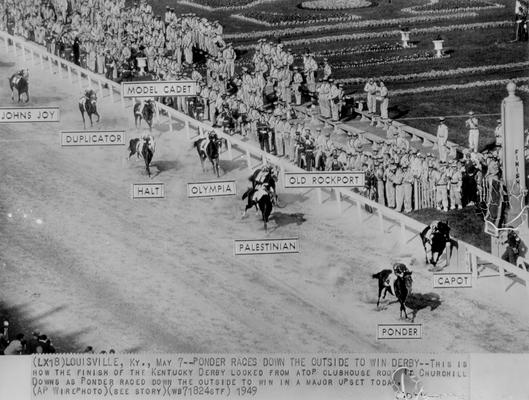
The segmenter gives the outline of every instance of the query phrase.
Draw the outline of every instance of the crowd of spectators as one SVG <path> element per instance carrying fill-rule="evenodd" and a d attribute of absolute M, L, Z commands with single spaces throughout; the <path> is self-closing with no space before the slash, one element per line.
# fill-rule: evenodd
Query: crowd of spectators
<path fill-rule="evenodd" d="M 3 325 L 3 329 L 0 333 L 0 355 L 19 355 L 42 354 L 49 354 L 56 353 L 56 349 L 51 340 L 51 338 L 37 330 L 32 332 L 28 339 L 23 333 L 17 333 L 14 337 L 10 338 L 10 326 L 9 321 L 4 320 Z M 86 346 L 80 353 L 97 353 L 92 346 Z M 116 353 L 115 349 L 110 349 L 108 352 L 110 354 Z M 107 353 L 106 350 L 100 350 L 101 354 Z"/>
<path fill-rule="evenodd" d="M 295 65 L 296 55 L 281 43 L 260 38 L 250 63 L 236 69 L 237 54 L 230 43 L 225 43 L 222 37 L 222 25 L 191 14 L 177 15 L 174 9 L 167 8 L 163 17 L 154 15 L 150 6 L 144 1 L 125 8 L 124 0 L 6 0 L 0 7 L 0 27 L 47 46 L 49 50 L 113 80 L 128 79 L 144 71 L 156 79 L 190 79 L 196 81 L 199 89 L 196 98 L 168 97 L 159 100 L 175 108 L 217 126 L 223 126 L 229 132 L 253 137 L 263 150 L 288 159 L 306 170 L 362 170 L 366 172 L 366 195 L 391 208 L 407 212 L 417 208 L 434 207 L 446 211 L 486 200 L 490 180 L 500 175 L 497 151 L 486 153 L 477 153 L 477 139 L 469 142 L 470 151 L 460 160 L 449 159 L 443 145 L 439 146 L 440 159 L 432 154 L 422 154 L 416 151 L 399 128 L 388 122 L 388 90 L 382 81 L 368 80 L 364 88 L 367 112 L 379 115 L 386 123 L 387 139 L 381 143 L 372 143 L 355 133 L 350 132 L 345 146 L 334 143 L 329 132 L 322 131 L 315 116 L 337 122 L 341 117 L 346 97 L 342 85 L 335 83 L 332 77 L 332 68 L 326 58 L 319 63 L 309 49 L 300 55 L 301 64 Z M 300 118 L 293 106 L 308 100 L 312 102 L 312 117 Z M 198 51 L 206 57 L 200 66 L 193 57 Z"/>
<path fill-rule="evenodd" d="M 32 332 L 30 337 L 28 338 L 22 333 L 17 333 L 14 338 L 10 338 L 9 331 L 9 323 L 6 319 L 3 323 L 3 330 L 0 335 L 0 355 L 10 355 L 33 354 L 37 354 L 42 353 L 46 354 L 55 353 L 56 351 L 51 340 L 48 336 L 37 331 Z"/>

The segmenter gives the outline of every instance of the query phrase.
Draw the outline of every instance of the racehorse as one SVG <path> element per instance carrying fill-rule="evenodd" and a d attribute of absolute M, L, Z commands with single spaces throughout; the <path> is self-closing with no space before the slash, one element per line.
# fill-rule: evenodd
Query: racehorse
<path fill-rule="evenodd" d="M 129 154 L 129 158 L 135 154 L 136 154 L 138 158 L 141 156 L 145 162 L 146 171 L 149 177 L 151 177 L 150 166 L 154 153 L 155 149 L 155 144 L 153 136 L 146 136 L 143 140 L 139 138 L 132 139 L 130 140 L 128 149 L 130 153 Z"/>
<path fill-rule="evenodd" d="M 81 113 L 85 130 L 86 126 L 84 113 L 86 112 L 90 120 L 91 126 L 93 126 L 92 115 L 96 115 L 98 123 L 100 119 L 100 116 L 97 111 L 97 106 L 96 99 L 95 95 L 91 95 L 89 99 L 85 96 L 79 100 L 79 109 Z"/>
<path fill-rule="evenodd" d="M 433 221 L 431 224 L 424 228 L 420 235 L 421 240 L 425 251 L 426 262 L 431 264 L 435 267 L 440 257 L 443 253 L 446 247 L 446 243 L 450 243 L 450 254 L 446 256 L 451 258 L 453 248 L 458 248 L 458 242 L 450 238 L 450 228 L 447 221 Z M 428 259 L 427 243 L 430 245 L 430 259 Z M 432 230 L 432 226 L 436 226 L 436 229 Z"/>
<path fill-rule="evenodd" d="M 209 138 L 203 138 L 199 139 L 194 142 L 194 147 L 196 147 L 202 166 L 203 172 L 205 172 L 204 163 L 206 158 L 210 160 L 213 168 L 213 172 L 216 173 L 217 177 L 220 177 L 220 168 L 219 163 L 220 149 L 222 144 L 222 140 L 217 137 L 216 133 L 212 133 L 214 134 L 210 134 Z"/>
<path fill-rule="evenodd" d="M 149 130 L 152 130 L 152 126 L 155 107 L 154 102 L 148 100 L 145 104 L 141 113 L 139 113 L 139 109 L 142 103 L 135 103 L 133 111 L 135 120 L 135 124 L 136 128 L 140 127 L 142 118 L 145 120 L 149 127 Z"/>
<path fill-rule="evenodd" d="M 247 210 L 254 206 L 260 210 L 262 215 L 262 219 L 264 224 L 264 229 L 267 233 L 267 226 L 271 212 L 272 212 L 273 206 L 269 193 L 260 185 L 254 188 L 248 188 L 242 197 L 242 201 L 247 198 L 247 204 L 245 208 L 243 216 L 246 215 Z M 255 197 L 259 197 L 256 202 Z"/>
<path fill-rule="evenodd" d="M 275 199 L 272 200 L 278 204 L 278 198 L 276 188 L 276 182 L 278 179 L 278 173 L 277 168 L 272 169 L 271 167 L 267 172 L 263 171 L 263 168 L 258 168 L 250 175 L 249 179 L 252 184 L 252 188 L 254 188 L 260 184 L 265 184 L 270 188 L 270 192 L 274 194 Z"/>
<path fill-rule="evenodd" d="M 402 320 L 402 314 L 404 311 L 405 318 L 408 319 L 405 304 L 407 297 L 412 291 L 412 272 L 408 270 L 404 271 L 403 276 L 397 276 L 392 287 L 389 283 L 390 279 L 389 278 L 394 272 L 389 269 L 385 269 L 371 276 L 373 277 L 371 278 L 378 279 L 378 293 L 377 308 L 379 307 L 380 299 L 384 299 L 388 291 L 397 298 L 400 304 L 400 317 Z M 394 286 L 394 292 L 392 291 Z"/>
<path fill-rule="evenodd" d="M 16 89 L 19 103 L 21 100 L 21 95 L 24 94 L 26 95 L 26 103 L 29 102 L 29 74 L 28 70 L 23 70 L 14 74 L 8 79 L 10 87 L 12 94 L 12 101 L 14 101 L 14 93 Z"/>

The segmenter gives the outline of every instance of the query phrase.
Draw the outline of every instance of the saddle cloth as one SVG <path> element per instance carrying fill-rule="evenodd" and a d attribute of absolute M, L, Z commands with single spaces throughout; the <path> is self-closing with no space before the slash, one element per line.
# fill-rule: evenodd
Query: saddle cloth
<path fill-rule="evenodd" d="M 207 154 L 206 150 L 208 145 L 210 141 L 209 138 L 207 138 L 201 142 L 200 145 L 200 151 L 207 155 Z"/>
<path fill-rule="evenodd" d="M 268 194 L 268 192 L 264 186 L 261 185 L 256 188 L 256 191 L 253 196 L 253 200 L 254 202 L 258 202 L 262 197 L 263 196 Z"/>

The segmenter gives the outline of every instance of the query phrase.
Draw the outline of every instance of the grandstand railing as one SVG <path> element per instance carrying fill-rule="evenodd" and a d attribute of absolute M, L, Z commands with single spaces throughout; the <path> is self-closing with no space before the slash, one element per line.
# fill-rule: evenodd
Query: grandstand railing
<path fill-rule="evenodd" d="M 121 94 L 121 85 L 102 76 L 82 68 L 57 56 L 51 54 L 42 46 L 4 32 L 0 30 L 0 37 L 4 42 L 6 52 L 12 51 L 16 55 L 21 57 L 24 63 L 30 62 L 44 69 L 48 68 L 52 73 L 57 66 L 57 73 L 61 78 L 65 69 L 69 81 L 75 82 L 75 75 L 81 89 L 86 88 L 83 79 L 87 80 L 88 87 L 96 86 L 101 98 L 105 98 L 104 93 L 106 89 L 112 102 L 118 98 L 122 105 L 126 107 L 126 101 Z M 356 217 L 360 223 L 366 220 L 363 209 L 371 210 L 371 215 L 377 219 L 377 224 L 381 232 L 386 233 L 397 227 L 399 234 L 400 243 L 404 245 L 414 239 L 419 243 L 418 234 L 425 228 L 424 224 L 419 222 L 350 190 L 335 187 L 336 204 L 340 214 L 343 210 L 344 198 L 348 200 L 356 210 Z M 474 280 L 478 279 L 480 275 L 479 267 L 489 268 L 497 271 L 500 283 L 499 289 L 502 293 L 509 289 L 512 283 L 506 283 L 506 277 L 512 278 L 525 285 L 527 294 L 529 297 L 529 272 L 458 239 L 459 249 L 451 258 L 447 256 L 447 264 L 455 262 L 458 272 L 471 272 Z M 195 135 L 191 128 L 196 127 L 198 131 L 203 130 L 209 131 L 214 129 L 218 135 L 226 140 L 228 157 L 233 160 L 232 146 L 237 147 L 246 157 L 248 168 L 253 169 L 257 165 L 252 165 L 252 156 L 263 162 L 268 162 L 279 167 L 282 175 L 285 171 L 296 172 L 306 172 L 300 168 L 237 138 L 226 134 L 221 130 L 191 117 L 158 102 L 157 107 L 167 113 L 169 127 L 172 131 L 172 119 L 184 122 L 186 136 L 191 141 Z M 322 189 L 314 189 L 317 193 L 318 202 L 322 203 Z M 280 179 L 280 185 L 284 184 L 284 179 Z"/>

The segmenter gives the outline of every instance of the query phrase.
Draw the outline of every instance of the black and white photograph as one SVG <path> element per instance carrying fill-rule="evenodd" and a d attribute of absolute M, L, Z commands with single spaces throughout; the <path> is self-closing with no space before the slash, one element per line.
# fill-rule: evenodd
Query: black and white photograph
<path fill-rule="evenodd" d="M 0 0 L 0 243 L 0 397 L 13 400 L 210 398 L 302 399 L 529 400 L 529 274 L 529 45 L 527 0 Z"/>

